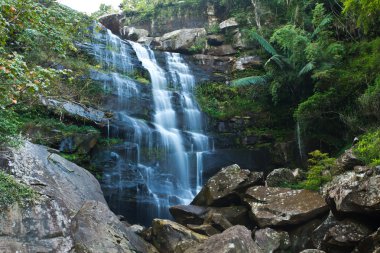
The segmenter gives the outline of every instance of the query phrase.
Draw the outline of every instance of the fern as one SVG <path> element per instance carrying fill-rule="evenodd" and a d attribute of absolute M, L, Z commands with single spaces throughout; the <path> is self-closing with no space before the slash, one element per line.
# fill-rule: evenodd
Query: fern
<path fill-rule="evenodd" d="M 323 28 L 327 25 L 333 21 L 331 20 L 333 20 L 331 15 L 327 15 L 316 28 L 313 33 L 312 35 L 313 39 L 317 34 L 319 34 Z"/>
<path fill-rule="evenodd" d="M 265 67 L 271 63 L 274 62 L 280 69 L 284 69 L 286 66 L 290 66 L 291 65 L 288 58 L 285 57 L 281 55 L 277 54 L 275 55 L 274 55 L 265 63 L 264 67 Z"/>
<path fill-rule="evenodd" d="M 270 43 L 256 32 L 254 31 L 252 31 L 250 35 L 250 36 L 258 42 L 267 52 L 273 56 L 274 55 L 278 55 L 277 51 L 270 45 Z"/>
<path fill-rule="evenodd" d="M 304 66 L 300 71 L 298 75 L 299 76 L 305 75 L 306 74 L 310 72 L 314 69 L 315 69 L 315 65 L 314 62 L 310 62 Z"/>
<path fill-rule="evenodd" d="M 247 77 L 239 79 L 232 81 L 232 86 L 238 87 L 242 86 L 253 85 L 263 85 L 268 84 L 269 81 L 271 77 L 269 76 L 271 75 L 264 75 L 262 76 L 255 76 Z"/>

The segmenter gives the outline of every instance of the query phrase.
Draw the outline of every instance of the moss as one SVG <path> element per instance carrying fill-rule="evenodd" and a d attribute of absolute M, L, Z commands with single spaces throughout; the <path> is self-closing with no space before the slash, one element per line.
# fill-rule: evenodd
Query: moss
<path fill-rule="evenodd" d="M 23 204 L 26 201 L 33 200 L 36 196 L 36 192 L 27 186 L 23 185 L 19 183 L 11 176 L 2 172 L 0 172 L 0 208 L 4 208 L 9 206 L 15 203 Z"/>

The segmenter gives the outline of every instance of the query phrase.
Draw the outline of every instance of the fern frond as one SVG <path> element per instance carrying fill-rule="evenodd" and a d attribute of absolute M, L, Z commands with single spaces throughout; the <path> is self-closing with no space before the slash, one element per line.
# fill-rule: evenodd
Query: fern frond
<path fill-rule="evenodd" d="M 276 50 L 270 45 L 270 43 L 256 32 L 252 31 L 250 35 L 250 36 L 258 42 L 268 53 L 272 55 L 276 55 L 278 54 Z"/>
<path fill-rule="evenodd" d="M 273 62 L 276 65 L 281 69 L 283 69 L 287 66 L 290 66 L 291 64 L 288 58 L 287 58 L 281 55 L 277 54 L 275 55 L 274 55 L 269 59 L 267 61 L 264 66 L 265 67 L 271 63 Z"/>
<path fill-rule="evenodd" d="M 239 87 L 239 86 L 256 85 L 263 85 L 268 84 L 270 77 L 270 75 L 264 75 L 262 76 L 253 76 L 239 79 L 235 80 L 232 81 L 232 86 Z"/>
<path fill-rule="evenodd" d="M 298 75 L 299 76 L 305 75 L 306 74 L 312 71 L 315 67 L 315 66 L 314 62 L 310 62 L 306 64 L 300 71 Z"/>

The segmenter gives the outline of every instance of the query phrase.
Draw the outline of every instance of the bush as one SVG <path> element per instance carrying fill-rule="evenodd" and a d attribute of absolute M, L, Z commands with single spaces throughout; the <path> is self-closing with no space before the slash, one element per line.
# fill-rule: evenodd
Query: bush
<path fill-rule="evenodd" d="M 308 169 L 307 176 L 306 180 L 301 183 L 302 188 L 317 191 L 321 188 L 320 187 L 331 180 L 331 176 L 329 173 L 323 174 L 329 171 L 334 167 L 335 162 L 335 158 L 330 158 L 327 153 L 323 153 L 318 150 L 316 150 L 308 154 L 311 156 L 308 160 Z"/>
<path fill-rule="evenodd" d="M 9 142 L 10 139 L 15 136 L 19 133 L 21 124 L 20 124 L 19 120 L 19 116 L 14 112 L 12 110 L 0 109 L 0 144 L 2 143 Z"/>
<path fill-rule="evenodd" d="M 354 152 L 358 157 L 360 159 L 367 164 L 374 166 L 380 165 L 380 129 L 376 129 L 378 130 L 371 131 L 360 137 L 360 141 L 359 142 L 355 148 Z"/>
<path fill-rule="evenodd" d="M 366 116 L 375 118 L 380 121 L 380 77 L 378 78 L 377 78 L 374 85 L 368 87 L 364 94 L 360 96 L 359 101 L 359 105 L 360 103 L 362 113 Z"/>
<path fill-rule="evenodd" d="M 11 205 L 15 203 L 17 203 L 21 204 L 26 200 L 30 200 L 34 198 L 36 193 L 30 188 L 19 183 L 11 176 L 6 174 L 2 172 L 0 172 L 0 208 L 3 208 Z"/>

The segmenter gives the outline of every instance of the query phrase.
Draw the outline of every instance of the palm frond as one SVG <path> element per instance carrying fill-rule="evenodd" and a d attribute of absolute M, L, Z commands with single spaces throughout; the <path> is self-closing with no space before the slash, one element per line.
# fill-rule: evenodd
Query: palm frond
<path fill-rule="evenodd" d="M 258 42 L 268 53 L 272 55 L 276 55 L 278 54 L 276 50 L 270 45 L 270 43 L 256 32 L 252 31 L 250 35 L 250 36 Z"/>
<path fill-rule="evenodd" d="M 313 37 L 314 37 L 319 33 L 320 33 L 323 28 L 327 25 L 332 22 L 333 19 L 331 15 L 327 15 L 316 28 L 313 33 L 312 36 Z"/>
<path fill-rule="evenodd" d="M 265 67 L 271 63 L 273 62 L 273 63 L 281 69 L 283 69 L 287 66 L 291 66 L 289 59 L 281 55 L 277 54 L 275 55 L 274 55 L 270 58 L 267 61 L 264 66 Z"/>
<path fill-rule="evenodd" d="M 266 74 L 268 75 L 258 76 L 253 76 L 239 79 L 235 80 L 232 81 L 232 86 L 238 87 L 242 86 L 253 85 L 263 85 L 268 84 L 268 83 L 270 79 L 270 75 Z"/>
<path fill-rule="evenodd" d="M 310 62 L 306 64 L 300 71 L 298 75 L 299 76 L 305 75 L 306 74 L 312 71 L 315 67 L 315 66 L 314 62 Z"/>

